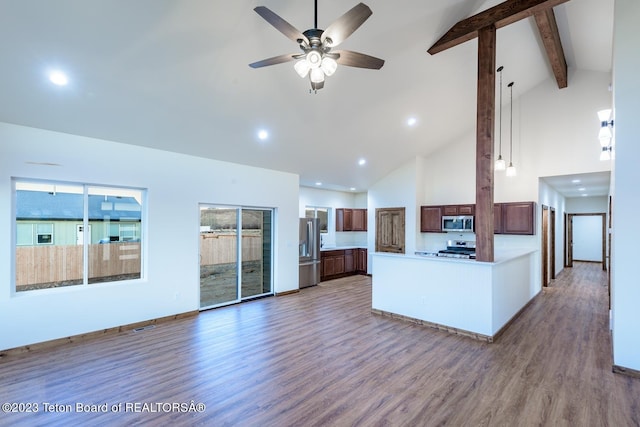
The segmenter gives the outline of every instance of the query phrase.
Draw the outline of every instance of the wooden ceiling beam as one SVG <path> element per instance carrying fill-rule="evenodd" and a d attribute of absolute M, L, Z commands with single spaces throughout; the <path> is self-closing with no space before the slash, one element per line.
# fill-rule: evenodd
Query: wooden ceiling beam
<path fill-rule="evenodd" d="M 479 30 L 493 25 L 497 29 L 528 17 L 533 16 L 537 13 L 552 8 L 570 0 L 508 0 L 493 7 L 461 21 L 456 24 L 427 51 L 432 55 L 460 44 L 477 37 Z"/>
<path fill-rule="evenodd" d="M 552 8 L 539 11 L 534 14 L 535 20 L 547 54 L 549 62 L 554 74 L 559 88 L 566 88 L 568 84 L 567 73 L 567 66 L 554 12 Z"/>

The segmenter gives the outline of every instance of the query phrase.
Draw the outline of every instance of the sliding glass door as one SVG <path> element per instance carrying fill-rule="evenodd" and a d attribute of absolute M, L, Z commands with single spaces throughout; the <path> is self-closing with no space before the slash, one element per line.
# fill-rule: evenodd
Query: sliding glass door
<path fill-rule="evenodd" d="M 248 299 L 272 294 L 272 279 L 273 261 L 272 250 L 273 210 L 265 208 L 249 208 L 207 205 L 200 205 L 200 308 L 205 309 L 239 302 Z"/>

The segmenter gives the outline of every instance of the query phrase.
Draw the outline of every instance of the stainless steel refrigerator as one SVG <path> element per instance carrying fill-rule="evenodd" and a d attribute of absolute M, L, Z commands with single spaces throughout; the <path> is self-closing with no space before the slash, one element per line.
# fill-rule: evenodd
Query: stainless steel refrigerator
<path fill-rule="evenodd" d="M 299 241 L 299 289 L 316 285 L 320 282 L 320 272 L 321 268 L 320 253 L 320 234 L 319 219 L 311 218 L 300 218 L 299 229 L 300 240 Z"/>

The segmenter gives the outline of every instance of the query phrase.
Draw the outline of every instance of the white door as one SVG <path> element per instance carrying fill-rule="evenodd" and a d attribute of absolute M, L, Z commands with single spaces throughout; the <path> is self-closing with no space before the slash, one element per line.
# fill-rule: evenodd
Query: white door
<path fill-rule="evenodd" d="M 84 241 L 84 237 L 83 228 L 84 228 L 83 224 L 77 224 L 76 229 L 76 244 L 79 245 L 83 245 Z M 91 225 L 88 226 L 89 234 L 89 238 L 91 235 Z"/>

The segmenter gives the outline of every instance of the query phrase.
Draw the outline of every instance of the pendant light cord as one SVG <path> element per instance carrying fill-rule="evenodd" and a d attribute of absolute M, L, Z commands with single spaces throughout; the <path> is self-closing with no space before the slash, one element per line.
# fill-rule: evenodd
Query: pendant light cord
<path fill-rule="evenodd" d="M 510 94 L 510 166 L 512 163 L 512 151 L 513 153 L 512 144 L 512 132 L 513 112 L 513 88 L 514 82 L 510 82 L 509 85 L 511 93 Z"/>
<path fill-rule="evenodd" d="M 497 70 L 500 74 L 500 82 L 499 103 L 500 103 L 499 108 L 499 159 L 501 159 L 502 143 L 502 90 L 503 86 L 502 79 L 502 72 L 503 68 L 501 65 Z"/>

